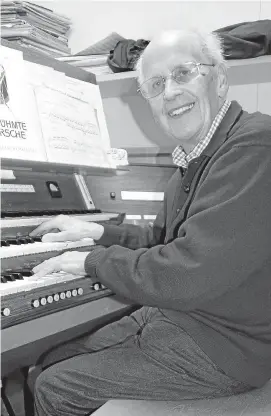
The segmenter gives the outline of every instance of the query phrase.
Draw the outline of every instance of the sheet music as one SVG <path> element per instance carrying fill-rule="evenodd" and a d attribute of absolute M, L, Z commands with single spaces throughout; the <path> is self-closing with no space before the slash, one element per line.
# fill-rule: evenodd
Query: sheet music
<path fill-rule="evenodd" d="M 97 109 L 89 102 L 82 100 L 82 91 L 79 92 L 79 88 L 75 89 L 72 95 L 68 95 L 68 87 L 66 93 L 58 91 L 42 86 L 36 88 L 35 92 L 38 105 L 42 128 L 48 160 L 52 162 L 104 167 L 111 167 L 111 160 L 108 156 L 104 147 L 104 142 L 101 138 L 99 119 L 97 115 Z"/>
<path fill-rule="evenodd" d="M 35 98 L 32 90 L 28 84 L 25 69 L 22 52 L 1 46 L 0 63 L 0 150 L 2 158 L 8 158 L 30 160 L 46 161 L 46 154 L 43 142 L 41 128 L 36 110 Z"/>

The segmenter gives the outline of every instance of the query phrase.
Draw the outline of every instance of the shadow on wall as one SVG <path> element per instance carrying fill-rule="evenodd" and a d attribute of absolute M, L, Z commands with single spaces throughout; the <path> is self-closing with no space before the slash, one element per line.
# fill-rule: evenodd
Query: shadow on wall
<path fill-rule="evenodd" d="M 103 104 L 112 146 L 115 147 L 125 147 L 146 148 L 153 147 L 158 151 L 161 149 L 171 152 L 176 145 L 169 137 L 165 135 L 160 127 L 155 121 L 148 103 L 140 96 L 135 94 L 124 94 L 117 96 L 112 96 L 103 100 Z"/>

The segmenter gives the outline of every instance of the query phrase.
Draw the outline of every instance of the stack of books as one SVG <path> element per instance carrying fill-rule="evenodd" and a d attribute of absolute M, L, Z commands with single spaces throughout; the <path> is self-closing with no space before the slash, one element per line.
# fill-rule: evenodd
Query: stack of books
<path fill-rule="evenodd" d="M 70 29 L 71 23 L 70 19 L 47 8 L 29 2 L 19 1 L 4 1 L 1 1 L 1 37 L 9 41 L 14 42 L 19 45 L 40 53 L 46 56 L 55 57 L 65 56 L 71 53 L 68 45 L 68 33 Z"/>
<path fill-rule="evenodd" d="M 111 50 L 113 50 L 119 41 L 125 39 L 122 36 L 115 32 L 111 32 L 108 36 L 89 46 L 85 49 L 73 55 L 56 58 L 60 61 L 65 62 L 73 66 L 78 67 L 86 71 L 94 73 L 96 75 L 112 74 L 113 72 L 108 65 L 108 58 Z"/>

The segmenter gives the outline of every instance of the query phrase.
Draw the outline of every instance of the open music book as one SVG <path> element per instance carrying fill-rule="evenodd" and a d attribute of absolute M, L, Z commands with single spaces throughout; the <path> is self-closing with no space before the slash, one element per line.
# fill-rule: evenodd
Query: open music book
<path fill-rule="evenodd" d="M 31 160 L 109 168 L 116 168 L 116 163 L 111 156 L 110 149 L 110 142 L 99 86 L 66 76 L 63 72 L 56 71 L 52 68 L 23 60 L 22 52 L 3 47 L 0 63 L 1 67 L 0 142 L 1 157 L 17 159 Z"/>

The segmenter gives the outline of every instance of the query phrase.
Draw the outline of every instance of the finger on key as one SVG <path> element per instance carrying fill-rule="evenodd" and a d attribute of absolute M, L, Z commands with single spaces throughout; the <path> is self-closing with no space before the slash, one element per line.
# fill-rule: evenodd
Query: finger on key
<path fill-rule="evenodd" d="M 38 265 L 33 268 L 34 275 L 31 276 L 30 280 L 36 280 L 36 278 L 42 277 L 48 274 L 59 271 L 58 261 L 54 260 L 56 259 L 54 258 L 47 260 Z"/>
<path fill-rule="evenodd" d="M 39 226 L 29 233 L 29 235 L 34 237 L 35 236 L 43 235 L 44 234 L 55 229 L 59 229 L 59 227 L 63 221 L 63 216 L 59 215 L 47 221 L 42 222 Z"/>
<path fill-rule="evenodd" d="M 68 231 L 62 231 L 64 232 L 53 233 L 49 233 L 45 234 L 42 238 L 42 242 L 57 242 L 70 241 L 72 236 L 70 232 Z"/>

